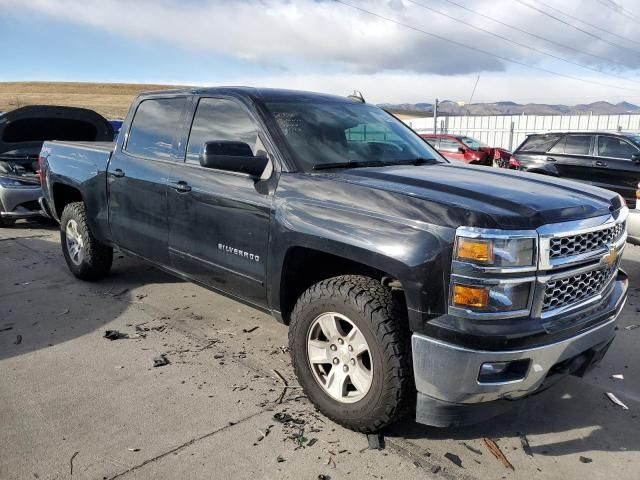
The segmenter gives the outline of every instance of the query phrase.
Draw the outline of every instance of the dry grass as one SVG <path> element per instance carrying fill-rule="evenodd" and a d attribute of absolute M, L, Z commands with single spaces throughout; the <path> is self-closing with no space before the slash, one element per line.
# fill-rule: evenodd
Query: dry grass
<path fill-rule="evenodd" d="M 136 94 L 145 91 L 167 89 L 176 87 L 167 85 L 135 84 L 81 83 L 53 82 L 0 82 L 0 112 L 7 111 L 23 106 L 38 104 L 72 106 L 93 109 L 107 118 L 112 119 L 123 118 L 132 100 Z"/>

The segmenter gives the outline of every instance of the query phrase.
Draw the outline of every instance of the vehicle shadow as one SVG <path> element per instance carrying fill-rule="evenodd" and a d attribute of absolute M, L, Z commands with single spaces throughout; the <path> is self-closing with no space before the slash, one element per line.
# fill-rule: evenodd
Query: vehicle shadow
<path fill-rule="evenodd" d="M 533 455 L 561 456 L 592 451 L 640 451 L 640 437 L 637 433 L 640 422 L 638 416 L 611 403 L 604 395 L 604 391 L 574 377 L 568 377 L 559 384 L 542 393 L 514 403 L 512 411 L 478 424 L 466 427 L 440 428 L 424 426 L 411 421 L 402 422 L 391 429 L 388 434 L 410 440 L 417 440 L 416 444 L 421 445 L 420 440 L 435 441 L 447 440 L 462 441 L 476 440 L 484 438 L 518 438 L 520 434 L 528 435 Z M 628 402 L 629 407 L 633 410 L 633 404 Z M 633 403 L 640 406 L 640 401 Z"/>
<path fill-rule="evenodd" d="M 50 347 L 104 328 L 129 308 L 132 302 L 136 301 L 130 290 L 143 285 L 154 283 L 178 283 L 182 281 L 142 262 L 116 254 L 111 275 L 97 282 L 84 282 L 74 277 L 68 270 L 62 255 L 57 237 L 42 238 L 17 236 L 0 242 L 0 270 L 7 281 L 0 285 L 0 360 Z"/>

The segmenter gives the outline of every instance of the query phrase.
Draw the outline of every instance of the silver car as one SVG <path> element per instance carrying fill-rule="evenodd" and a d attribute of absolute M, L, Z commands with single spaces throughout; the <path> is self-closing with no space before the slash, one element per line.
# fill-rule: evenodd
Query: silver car
<path fill-rule="evenodd" d="M 43 142 L 47 140 L 88 141 L 111 141 L 113 137 L 113 128 L 107 120 L 92 110 L 72 107 L 48 106 L 35 106 L 20 108 L 0 115 L 0 227 L 10 226 L 17 219 L 47 215 L 39 202 L 42 192 L 40 183 L 38 158 Z"/>

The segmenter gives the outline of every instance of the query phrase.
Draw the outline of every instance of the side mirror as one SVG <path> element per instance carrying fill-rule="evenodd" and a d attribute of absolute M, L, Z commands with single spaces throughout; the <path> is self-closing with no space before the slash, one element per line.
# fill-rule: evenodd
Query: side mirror
<path fill-rule="evenodd" d="M 243 173 L 255 177 L 259 177 L 263 172 L 267 165 L 269 160 L 266 156 L 254 156 L 250 147 L 247 143 L 235 141 L 210 141 L 204 143 L 200 159 L 200 165 L 207 168 Z"/>
<path fill-rule="evenodd" d="M 466 153 L 466 148 L 464 147 L 459 147 L 458 150 L 458 152 L 463 154 Z"/>
<path fill-rule="evenodd" d="M 635 163 L 640 163 L 640 153 L 636 153 L 631 156 L 631 160 Z"/>

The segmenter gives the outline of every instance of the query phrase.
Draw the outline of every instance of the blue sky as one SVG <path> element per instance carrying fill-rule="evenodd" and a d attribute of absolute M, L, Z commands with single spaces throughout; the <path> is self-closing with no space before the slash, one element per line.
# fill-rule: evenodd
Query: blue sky
<path fill-rule="evenodd" d="M 357 88 L 375 102 L 406 102 L 431 101 L 435 97 L 468 101 L 475 79 L 480 75 L 475 101 L 513 100 L 522 102 L 579 103 L 601 99 L 615 102 L 626 100 L 640 103 L 640 21 L 615 9 L 635 10 L 634 1 L 619 1 L 616 8 L 604 8 L 602 3 L 610 0 L 544 0 L 549 5 L 575 17 L 562 17 L 598 35 L 600 40 L 571 28 L 511 0 L 456 0 L 458 4 L 553 41 L 549 43 L 505 27 L 444 0 L 345 0 L 348 6 L 328 0 L 158 0 L 0 0 L 0 41 L 4 48 L 0 81 L 84 81 L 211 85 L 234 84 L 298 88 L 344 94 Z M 567 78 L 526 67 L 434 38 L 427 32 L 540 69 L 575 77 Z M 442 13 L 517 41 L 519 46 L 447 18 Z M 578 21 L 594 22 L 603 30 L 595 30 Z M 436 15 L 424 6 L 443 12 Z M 525 48 L 521 44 L 533 46 L 538 52 Z M 538 8 L 537 0 L 525 0 Z"/>

